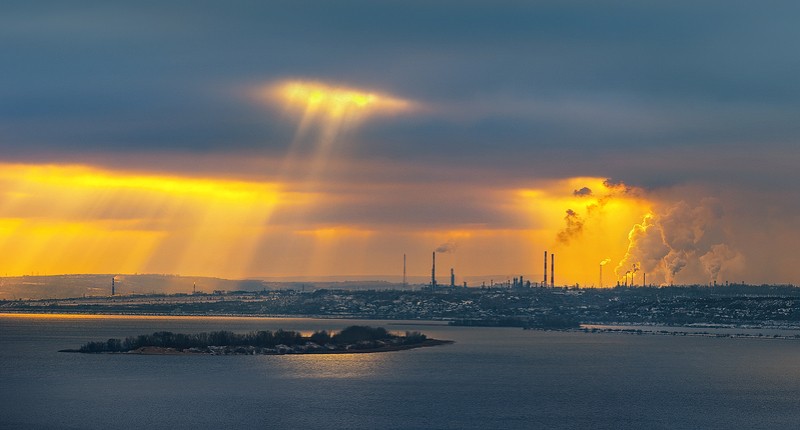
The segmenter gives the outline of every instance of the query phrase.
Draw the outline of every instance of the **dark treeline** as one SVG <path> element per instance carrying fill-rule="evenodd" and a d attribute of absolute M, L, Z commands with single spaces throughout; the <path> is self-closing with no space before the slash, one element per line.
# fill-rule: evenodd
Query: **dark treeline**
<path fill-rule="evenodd" d="M 289 347 L 311 343 L 319 345 L 333 345 L 339 347 L 349 345 L 362 344 L 366 347 L 372 346 L 375 342 L 392 340 L 404 345 L 422 344 L 428 337 L 418 332 L 406 332 L 405 336 L 393 335 L 383 328 L 377 328 L 366 326 L 350 326 L 337 333 L 331 333 L 324 330 L 315 332 L 309 336 L 302 336 L 299 332 L 282 330 L 272 331 L 253 331 L 243 334 L 226 331 L 205 332 L 194 334 L 185 334 L 162 331 L 147 335 L 132 336 L 124 339 L 108 339 L 107 341 L 87 342 L 78 351 L 87 353 L 120 352 L 130 351 L 145 347 L 172 348 L 179 350 L 194 348 L 206 348 L 212 346 L 237 347 L 242 346 L 262 348 L 274 348 L 280 345 Z"/>

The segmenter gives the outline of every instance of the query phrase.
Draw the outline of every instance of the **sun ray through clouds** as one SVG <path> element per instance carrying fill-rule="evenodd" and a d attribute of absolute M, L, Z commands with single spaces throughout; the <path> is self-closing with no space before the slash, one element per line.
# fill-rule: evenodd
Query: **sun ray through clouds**
<path fill-rule="evenodd" d="M 179 271 L 211 275 L 246 276 L 247 263 L 262 234 L 263 222 L 279 205 L 299 204 L 306 197 L 284 191 L 280 185 L 211 178 L 194 178 L 135 173 L 112 172 L 84 166 L 3 165 L 0 171 L 0 182 L 6 192 L 0 195 L 0 228 L 3 232 L 0 250 L 5 257 L 3 270 L 9 274 L 118 272 L 125 273 L 148 271 L 171 273 Z"/>

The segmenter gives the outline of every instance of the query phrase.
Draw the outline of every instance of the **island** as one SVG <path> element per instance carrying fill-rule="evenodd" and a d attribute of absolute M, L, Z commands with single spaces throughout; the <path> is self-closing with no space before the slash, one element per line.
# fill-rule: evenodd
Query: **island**
<path fill-rule="evenodd" d="M 259 355 L 368 353 L 395 351 L 454 343 L 449 340 L 430 339 L 424 334 L 417 332 L 407 332 L 403 335 L 391 334 L 385 328 L 354 325 L 337 332 L 317 331 L 307 337 L 298 332 L 285 330 L 269 331 L 254 331 L 243 334 L 226 331 L 219 331 L 190 334 L 173 333 L 166 331 L 156 332 L 151 335 L 143 335 L 128 337 L 123 340 L 114 338 L 103 341 L 88 342 L 78 349 L 66 349 L 58 352 L 148 354 L 159 355 L 196 354 L 221 355 Z"/>

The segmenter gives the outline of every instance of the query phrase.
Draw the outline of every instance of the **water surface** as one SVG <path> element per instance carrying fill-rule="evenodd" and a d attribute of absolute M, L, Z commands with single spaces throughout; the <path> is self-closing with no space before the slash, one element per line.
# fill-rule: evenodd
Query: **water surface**
<path fill-rule="evenodd" d="M 0 316 L 0 426 L 4 428 L 199 428 L 416 428 L 461 429 L 514 428 L 593 429 L 797 428 L 800 418 L 800 341 L 529 331 L 513 328 L 490 328 L 413 325 L 407 322 L 274 318 Z M 435 338 L 456 340 L 452 345 L 376 354 L 261 356 L 174 356 L 59 354 L 58 349 L 74 348 L 85 342 L 165 330 L 188 333 L 223 329 L 240 332 L 266 329 L 337 330 L 356 323 L 383 326 L 393 331 L 419 330 Z"/>

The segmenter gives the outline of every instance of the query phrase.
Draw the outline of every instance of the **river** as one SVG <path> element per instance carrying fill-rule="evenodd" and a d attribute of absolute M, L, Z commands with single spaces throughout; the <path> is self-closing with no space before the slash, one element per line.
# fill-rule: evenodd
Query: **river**
<path fill-rule="evenodd" d="M 614 333 L 550 332 L 504 328 L 452 327 L 433 322 L 424 325 L 414 322 L 279 318 L 0 315 L 0 428 L 85 429 L 233 428 L 472 429 L 667 429 L 796 428 L 800 422 L 800 341 L 748 338 L 722 338 L 682 336 L 642 336 Z M 233 331 L 291 329 L 305 332 L 322 329 L 337 330 L 353 324 L 368 324 L 398 331 L 417 330 L 435 338 L 456 340 L 454 344 L 414 350 L 369 354 L 259 356 L 176 356 L 102 355 L 58 353 L 59 349 L 74 348 L 88 341 L 129 336 L 164 330 L 187 333 L 227 329 Z"/>

